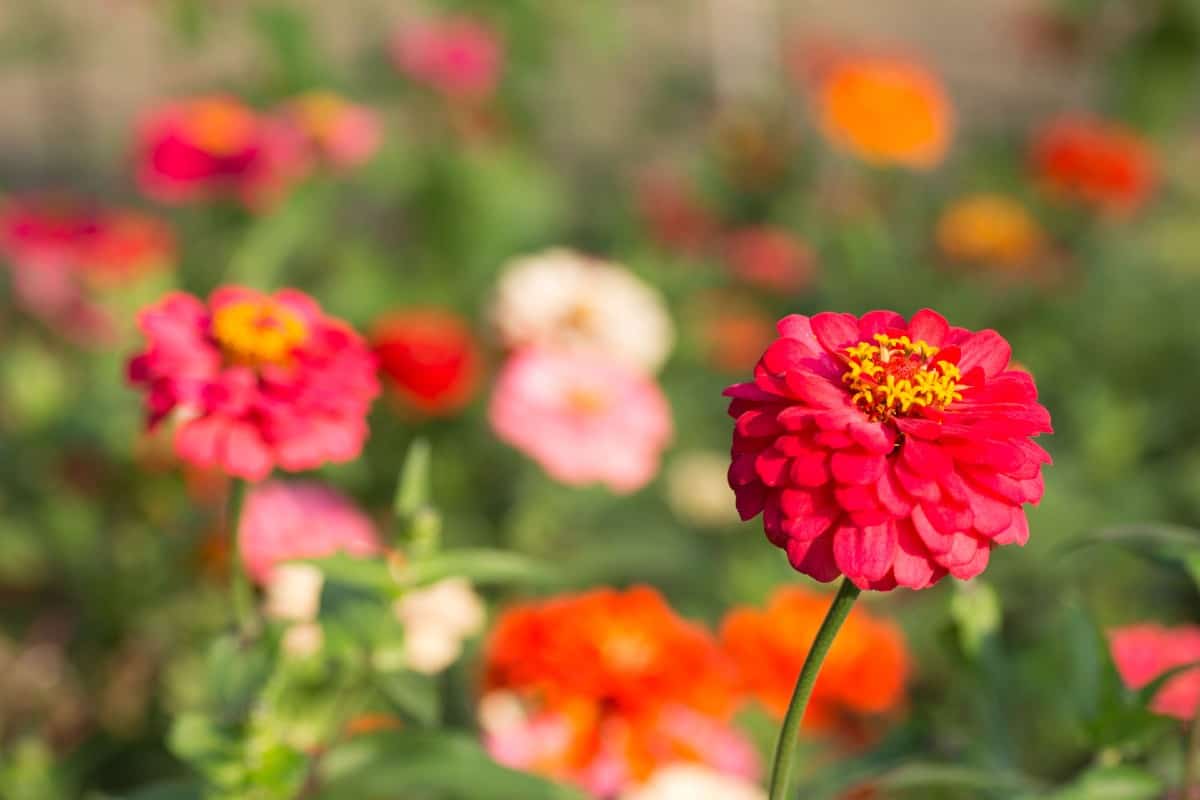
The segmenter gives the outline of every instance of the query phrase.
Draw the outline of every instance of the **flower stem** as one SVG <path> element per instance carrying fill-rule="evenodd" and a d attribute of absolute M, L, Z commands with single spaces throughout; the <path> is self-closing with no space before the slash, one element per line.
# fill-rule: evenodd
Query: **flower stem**
<path fill-rule="evenodd" d="M 795 754 L 799 729 L 822 664 L 838 632 L 848 615 L 861 590 L 845 577 L 819 629 L 799 675 L 778 739 L 771 776 L 770 800 L 783 800 L 788 796 L 791 767 Z"/>
<path fill-rule="evenodd" d="M 231 598 L 238 630 L 242 636 L 248 636 L 255 630 L 255 612 L 253 588 L 250 583 L 241 554 L 240 529 L 242 506 L 245 493 L 245 485 L 242 480 L 233 479 L 230 487 L 226 509 L 226 528 L 229 533 L 230 543 L 231 585 Z"/>
<path fill-rule="evenodd" d="M 1183 773 L 1183 786 L 1182 797 L 1186 800 L 1200 800 L 1200 778 L 1197 774 L 1198 760 L 1200 760 L 1200 710 L 1198 710 L 1192 722 L 1187 742 L 1185 748 L 1185 759 Z"/>

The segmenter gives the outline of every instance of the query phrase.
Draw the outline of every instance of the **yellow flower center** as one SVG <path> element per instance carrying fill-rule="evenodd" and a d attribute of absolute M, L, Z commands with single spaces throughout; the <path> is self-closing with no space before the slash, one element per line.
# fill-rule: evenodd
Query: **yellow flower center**
<path fill-rule="evenodd" d="M 566 396 L 567 405 L 574 411 L 586 415 L 600 414 L 608 408 L 608 398 L 601 392 L 595 389 L 582 387 L 569 389 Z"/>
<path fill-rule="evenodd" d="M 842 378 L 853 393 L 852 402 L 873 420 L 883 420 L 898 414 L 906 414 L 915 408 L 932 407 L 942 408 L 954 401 L 962 399 L 959 368 L 954 364 L 937 358 L 939 349 L 919 339 L 914 341 L 905 336 L 895 337 L 880 333 L 873 336 L 873 342 L 861 342 L 845 350 L 847 369 Z"/>
<path fill-rule="evenodd" d="M 302 317 L 282 304 L 266 299 L 234 302 L 224 306 L 215 313 L 212 324 L 213 335 L 229 360 L 243 366 L 283 365 L 290 362 L 294 349 L 305 341 L 308 332 Z"/>
<path fill-rule="evenodd" d="M 315 91 L 304 95 L 294 102 L 297 113 L 308 134 L 319 141 L 323 141 L 332 136 L 338 121 L 346 109 L 347 102 L 337 95 L 324 91 Z"/>
<path fill-rule="evenodd" d="M 247 147 L 253 138 L 256 125 L 255 117 L 250 110 L 230 101 L 218 98 L 197 101 L 190 110 L 188 120 L 192 139 L 202 149 L 218 157 L 233 156 Z"/>

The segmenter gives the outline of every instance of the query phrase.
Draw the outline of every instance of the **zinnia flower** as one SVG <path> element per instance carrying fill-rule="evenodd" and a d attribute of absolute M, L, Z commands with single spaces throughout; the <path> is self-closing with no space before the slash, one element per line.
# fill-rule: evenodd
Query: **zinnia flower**
<path fill-rule="evenodd" d="M 450 312 L 437 309 L 399 311 L 386 316 L 375 325 L 371 340 L 387 383 L 396 393 L 404 404 L 427 414 L 446 414 L 458 411 L 469 402 L 478 387 L 482 359 L 477 345 L 466 322 Z"/>
<path fill-rule="evenodd" d="M 811 285 L 815 275 L 815 256 L 805 244 L 786 230 L 765 225 L 743 228 L 735 231 L 726 238 L 724 252 L 727 265 L 733 275 L 747 284 L 770 292 L 781 293 L 795 293 Z"/>
<path fill-rule="evenodd" d="M 334 93 L 326 91 L 312 91 L 294 98 L 285 104 L 283 114 L 303 135 L 315 159 L 339 169 L 348 169 L 360 166 L 370 160 L 378 150 L 382 137 L 382 125 L 376 112 L 364 106 L 355 104 Z"/>
<path fill-rule="evenodd" d="M 728 774 L 753 777 L 758 767 L 750 745 L 727 725 L 736 703 L 727 662 L 709 632 L 678 617 L 655 590 L 641 586 L 624 592 L 603 589 L 512 608 L 503 613 L 488 643 L 481 718 L 492 755 L 504 764 L 579 783 L 596 795 L 607 798 L 648 778 L 659 766 L 679 762 L 702 763 Z"/>
<path fill-rule="evenodd" d="M 1139 690 L 1170 670 L 1200 661 L 1200 626 L 1189 625 L 1169 628 L 1153 624 L 1139 624 L 1116 629 L 1109 632 L 1112 657 L 1121 679 L 1132 690 Z M 1150 705 L 1153 712 L 1186 721 L 1194 718 L 1200 705 L 1200 669 L 1188 669 L 1171 678 L 1155 693 Z"/>
<path fill-rule="evenodd" d="M 635 790 L 621 794 L 621 800 L 766 800 L 766 793 L 755 783 L 742 778 L 724 774 L 705 767 L 693 764 L 674 764 L 658 770 L 642 785 Z"/>
<path fill-rule="evenodd" d="M 978 194 L 962 198 L 946 209 L 939 220 L 936 233 L 937 244 L 945 257 L 952 261 L 1011 269 L 1022 269 L 1034 262 L 1042 252 L 1045 245 L 1043 231 L 1024 206 L 1012 199 L 1002 195 Z"/>
<path fill-rule="evenodd" d="M 573 486 L 601 482 L 615 492 L 631 492 L 647 484 L 658 470 L 660 453 L 673 434 L 669 406 L 658 385 L 645 375 L 594 355 L 528 350 L 514 355 L 503 367 L 497 379 L 489 411 L 492 426 L 498 437 L 536 460 L 553 479 Z"/>
<path fill-rule="evenodd" d="M 464 16 L 449 16 L 406 24 L 396 32 L 391 43 L 391 58 L 397 69 L 413 81 L 421 83 L 451 99 L 476 101 L 485 99 L 494 93 L 503 65 L 504 54 L 499 34 L 484 21 Z"/>
<path fill-rule="evenodd" d="M 621 363 L 655 373 L 670 353 L 674 337 L 672 323 L 659 292 L 619 265 L 589 258 L 563 248 L 517 259 L 507 265 L 498 283 L 491 315 L 503 341 L 510 348 L 537 346 L 557 349 L 597 351 Z"/>
<path fill-rule="evenodd" d="M 756 366 L 754 380 L 727 388 L 735 428 L 729 476 L 743 520 L 761 514 L 768 539 L 786 551 L 793 568 L 824 582 L 844 574 L 860 588 L 929 587 L 948 573 L 965 580 L 985 569 L 993 545 L 1024 544 L 1030 534 L 1023 504 L 1040 501 L 1043 490 L 1041 467 L 1051 457 L 1030 438 L 1051 431 L 1049 414 L 1038 402 L 1031 375 L 1010 368 L 1010 345 L 994 330 L 975 332 L 949 325 L 938 313 L 925 309 L 908 321 L 892 311 L 873 311 L 860 319 L 848 314 L 791 315 L 779 322 L 779 336 Z"/>
<path fill-rule="evenodd" d="M 705 206 L 690 185 L 681 178 L 669 172 L 658 170 L 645 172 L 636 183 L 635 200 L 638 212 L 654 241 L 666 250 L 692 255 L 703 252 L 716 237 L 719 226 L 714 214 Z"/>
<path fill-rule="evenodd" d="M 826 137 L 836 146 L 871 164 L 929 168 L 939 163 L 948 149 L 953 127 L 953 112 L 942 85 L 937 77 L 918 64 L 898 58 L 877 56 L 837 58 L 819 79 L 815 112 Z"/>
<path fill-rule="evenodd" d="M 324 315 L 315 301 L 297 290 L 282 290 L 270 296 L 242 287 L 224 287 L 214 292 L 207 303 L 185 293 L 173 293 L 139 313 L 138 326 L 149 342 L 147 348 L 129 362 L 129 380 L 146 392 L 147 423 L 152 427 L 172 415 L 176 418 L 175 449 L 181 459 L 201 468 L 217 467 L 231 475 L 253 480 L 262 480 L 276 467 L 292 471 L 313 469 L 329 462 L 345 462 L 357 458 L 367 434 L 366 414 L 378 391 L 374 358 L 361 338 L 347 324 Z"/>
<path fill-rule="evenodd" d="M 254 487 L 247 494 L 239 524 L 238 539 L 241 556 L 247 574 L 260 585 L 269 585 L 285 562 L 329 556 L 339 552 L 360 556 L 374 555 L 382 549 L 373 521 L 348 498 L 325 484 L 307 481 L 269 481 Z M 292 571 L 288 578 L 300 578 L 294 584 L 319 594 L 321 582 L 305 572 Z M 294 597 L 281 604 L 291 609 L 316 607 L 312 601 Z"/>
<path fill-rule="evenodd" d="M 424 588 L 408 591 L 394 603 L 394 613 L 404 627 L 404 658 L 406 667 L 424 674 L 434 674 L 447 668 L 461 656 L 463 641 L 482 630 L 485 620 L 485 611 L 482 601 L 465 578 L 447 578 Z"/>
<path fill-rule="evenodd" d="M 1031 164 L 1036 177 L 1051 194 L 1118 214 L 1132 213 L 1147 201 L 1158 183 L 1158 168 L 1155 156 L 1147 142 L 1133 131 L 1119 124 L 1084 116 L 1066 116 L 1053 121 L 1038 132 L 1032 145 Z"/>
<path fill-rule="evenodd" d="M 234 97 L 217 95 L 192 98 L 170 103 L 150 111 L 138 126 L 135 155 L 139 186 L 150 197 L 166 203 L 184 203 L 230 196 L 256 207 L 276 200 L 296 178 L 303 175 L 308 167 L 308 149 L 301 133 L 293 126 L 258 113 Z"/>
<path fill-rule="evenodd" d="M 11 199 L 0 205 L 0 255 L 11 266 L 13 291 L 19 303 L 30 313 L 71 338 L 92 343 L 107 341 L 116 323 L 99 303 L 95 290 L 126 283 L 171 264 L 176 256 L 173 232 L 163 222 L 136 211 L 100 207 L 72 197 L 32 196 Z"/>
<path fill-rule="evenodd" d="M 873 617 L 860 607 L 852 610 L 824 663 L 803 721 L 807 729 L 840 734 L 856 742 L 865 736 L 868 717 L 892 713 L 903 703 L 909 671 L 909 656 L 902 632 L 893 624 Z M 786 712 L 794 685 L 830 603 L 825 595 L 790 586 L 774 592 L 765 609 L 741 608 L 729 612 L 721 626 L 721 643 L 738 668 L 744 690 L 759 701 L 775 717 L 781 720 Z"/>

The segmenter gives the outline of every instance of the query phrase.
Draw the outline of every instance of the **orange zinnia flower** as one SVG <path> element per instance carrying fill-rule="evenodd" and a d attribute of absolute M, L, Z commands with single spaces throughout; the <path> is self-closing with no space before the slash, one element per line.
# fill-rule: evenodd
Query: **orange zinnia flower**
<path fill-rule="evenodd" d="M 852 611 L 827 657 L 804 718 L 806 729 L 841 734 L 857 741 L 863 737 L 866 717 L 891 713 L 903 703 L 910 666 L 906 642 L 899 628 L 893 623 L 870 616 L 861 607 Z M 721 627 L 721 638 L 726 651 L 737 665 L 744 690 L 760 701 L 773 716 L 783 718 L 799 673 L 829 604 L 827 596 L 792 586 L 775 591 L 764 610 L 741 608 L 728 613 Z"/>
<path fill-rule="evenodd" d="M 758 765 L 752 748 L 727 725 L 736 704 L 734 672 L 714 638 L 705 629 L 679 618 L 653 588 L 637 587 L 624 592 L 604 589 L 512 608 L 501 617 L 488 646 L 481 718 L 492 756 L 507 765 L 574 781 L 600 797 L 608 797 L 649 776 L 658 765 L 682 761 L 706 763 L 721 771 L 753 777 Z"/>
<path fill-rule="evenodd" d="M 948 147 L 953 127 L 953 111 L 939 78 L 917 64 L 900 58 L 875 56 L 840 59 L 820 77 L 817 93 L 816 112 L 825 135 L 835 145 L 870 163 L 881 165 L 897 165 L 915 168 L 931 168 L 942 160 Z"/>
<path fill-rule="evenodd" d="M 1008 197 L 991 194 L 978 194 L 962 198 L 945 210 L 938 222 L 936 236 L 938 246 L 943 255 L 950 261 L 1017 270 L 1029 266 L 1041 253 L 1044 247 L 1044 235 L 1037 223 L 1023 205 Z"/>
<path fill-rule="evenodd" d="M 1084 116 L 1067 116 L 1053 121 L 1038 133 L 1032 146 L 1031 165 L 1036 176 L 1050 193 L 1116 214 L 1131 213 L 1141 207 L 1150 196 L 1158 181 L 1156 158 L 1148 143 L 1133 131 L 1119 124 Z"/>

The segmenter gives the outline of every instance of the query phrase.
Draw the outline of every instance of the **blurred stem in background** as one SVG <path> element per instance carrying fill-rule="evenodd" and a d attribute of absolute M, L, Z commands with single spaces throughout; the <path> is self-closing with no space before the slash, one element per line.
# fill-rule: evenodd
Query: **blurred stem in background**
<path fill-rule="evenodd" d="M 850 612 L 860 592 L 859 588 L 845 577 L 819 629 L 801 670 L 779 735 L 771 774 L 770 800 L 784 800 L 789 794 L 791 765 L 796 753 L 799 729 L 823 662 L 830 649 L 837 634 Z"/>
<path fill-rule="evenodd" d="M 229 533 L 231 552 L 231 598 L 238 630 L 242 637 L 249 638 L 256 630 L 254 595 L 245 566 L 240 545 L 240 524 L 246 489 L 244 480 L 233 479 L 230 486 L 226 509 L 226 529 Z"/>

